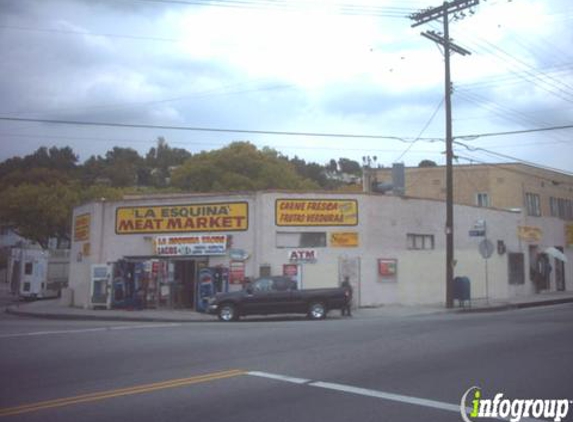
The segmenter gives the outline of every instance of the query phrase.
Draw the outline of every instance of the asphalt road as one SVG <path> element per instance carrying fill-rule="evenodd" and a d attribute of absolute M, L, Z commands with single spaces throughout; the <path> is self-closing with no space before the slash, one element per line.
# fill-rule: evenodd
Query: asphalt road
<path fill-rule="evenodd" d="M 242 421 L 246 422 L 293 421 L 460 421 L 459 405 L 462 394 L 472 386 L 481 386 L 483 397 L 491 397 L 502 392 L 506 398 L 551 399 L 573 399 L 573 304 L 549 307 L 483 314 L 447 314 L 430 316 L 338 319 L 321 321 L 262 319 L 233 323 L 156 324 L 55 321 L 0 316 L 0 419 L 19 421 Z M 566 420 L 573 420 L 573 405 Z"/>

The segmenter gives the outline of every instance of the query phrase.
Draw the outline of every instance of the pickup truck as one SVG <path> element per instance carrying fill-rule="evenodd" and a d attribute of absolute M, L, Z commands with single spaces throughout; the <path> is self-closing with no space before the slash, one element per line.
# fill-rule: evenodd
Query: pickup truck
<path fill-rule="evenodd" d="M 334 309 L 340 309 L 348 303 L 351 293 L 347 288 L 332 288 L 301 290 L 297 290 L 297 284 L 288 277 L 276 276 L 260 278 L 246 285 L 242 291 L 226 293 L 220 293 L 208 300 L 207 313 L 218 315 L 220 321 L 237 321 L 241 316 L 250 315 L 291 314 L 306 314 L 308 318 L 317 320 L 326 318 L 328 311 Z"/>

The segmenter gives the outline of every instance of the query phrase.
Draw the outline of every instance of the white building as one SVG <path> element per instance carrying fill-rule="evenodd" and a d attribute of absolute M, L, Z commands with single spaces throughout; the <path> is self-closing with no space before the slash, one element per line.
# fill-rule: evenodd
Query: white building
<path fill-rule="evenodd" d="M 355 193 L 299 193 L 272 191 L 233 194 L 194 194 L 135 196 L 114 202 L 103 201 L 86 204 L 75 209 L 69 285 L 73 292 L 74 306 L 156 306 L 201 308 L 201 298 L 214 290 L 240 290 L 242 280 L 269 274 L 287 274 L 297 279 L 302 288 L 335 287 L 347 276 L 354 286 L 356 306 L 376 306 L 388 304 L 445 304 L 445 203 L 433 200 Z M 472 299 L 504 299 L 535 294 L 538 290 L 573 290 L 573 254 L 570 223 L 551 217 L 539 217 L 533 225 L 519 213 L 498 210 L 455 205 L 455 275 L 470 277 Z M 550 247 L 556 247 L 564 252 L 568 259 L 565 263 L 542 253 Z M 493 246 L 490 258 L 486 260 L 479 254 L 479 244 L 485 240 L 483 228 L 489 244 Z M 545 280 L 529 267 L 545 269 Z M 550 264 L 552 271 L 538 265 L 543 260 Z"/>

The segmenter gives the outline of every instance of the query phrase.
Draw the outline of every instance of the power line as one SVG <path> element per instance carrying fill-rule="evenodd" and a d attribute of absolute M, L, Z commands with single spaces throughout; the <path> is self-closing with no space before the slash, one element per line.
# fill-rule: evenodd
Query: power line
<path fill-rule="evenodd" d="M 70 125 L 87 126 L 113 127 L 124 128 L 153 129 L 190 131 L 211 132 L 260 134 L 286 136 L 299 136 L 318 137 L 341 138 L 381 139 L 395 140 L 406 143 L 413 141 L 406 138 L 395 136 L 336 133 L 308 132 L 280 131 L 254 130 L 218 128 L 161 125 L 139 124 L 116 123 L 108 122 L 99 122 L 79 121 L 52 119 L 24 118 L 0 116 L 0 121 L 7 121 L 33 123 L 40 123 Z M 424 140 L 435 141 L 437 138 L 419 138 Z"/>
<path fill-rule="evenodd" d="M 35 134 L 26 134 L 0 133 L 0 137 L 29 138 L 40 138 L 66 140 L 87 141 L 92 141 L 106 143 L 121 142 L 125 142 L 145 144 L 156 144 L 156 140 L 131 139 L 119 138 L 108 138 L 79 136 L 57 135 Z M 399 152 L 402 149 L 374 149 L 370 147 L 358 148 L 334 146 L 329 146 L 289 145 L 279 145 L 274 144 L 265 146 L 278 149 L 296 149 L 311 150 L 334 151 L 376 152 L 383 153 Z M 229 142 L 182 141 L 169 140 L 167 143 L 177 145 L 195 145 L 216 146 L 225 147 Z M 434 150 L 420 150 L 415 153 L 425 154 L 434 153 Z"/>
<path fill-rule="evenodd" d="M 531 133 L 551 131 L 571 129 L 573 128 L 573 125 L 564 125 L 560 126 L 556 126 L 541 128 L 530 129 L 510 131 L 496 132 L 485 133 L 479 134 L 463 135 L 454 137 L 454 139 L 459 139 L 474 140 L 478 138 L 498 136 L 503 136 L 510 135 Z"/>
<path fill-rule="evenodd" d="M 461 146 L 465 148 L 469 151 L 476 152 L 480 152 L 480 151 L 493 156 L 497 158 L 509 159 L 510 160 L 530 166 L 541 168 L 555 172 L 566 173 L 562 170 L 547 166 L 542 165 L 525 160 L 512 156 L 506 154 L 498 153 L 494 151 L 484 148 L 471 146 L 464 143 L 458 141 L 454 141 L 454 144 Z M 567 173 L 573 176 L 573 173 Z"/>
<path fill-rule="evenodd" d="M 445 99 L 446 98 L 442 98 L 429 119 L 420 132 L 416 138 L 401 154 L 394 162 L 398 162 L 404 155 L 406 155 L 414 145 L 421 137 L 426 130 L 432 122 L 438 112 L 441 108 L 444 103 Z"/>
<path fill-rule="evenodd" d="M 296 11 L 302 9 L 319 5 L 325 6 L 318 2 L 301 1 L 293 0 L 289 1 L 247 0 L 132 0 L 140 2 L 163 4 L 173 4 L 185 6 L 199 6 L 222 7 L 242 9 L 282 10 L 287 11 Z M 332 3 L 328 5 L 336 8 L 339 14 L 354 16 L 368 16 L 398 18 L 405 18 L 416 9 L 411 8 L 384 6 L 379 6 L 363 5 L 348 3 Z"/>

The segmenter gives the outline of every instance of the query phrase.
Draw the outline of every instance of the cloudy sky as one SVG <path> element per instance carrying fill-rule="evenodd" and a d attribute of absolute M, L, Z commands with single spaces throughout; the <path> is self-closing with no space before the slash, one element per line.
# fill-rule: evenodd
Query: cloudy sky
<path fill-rule="evenodd" d="M 82 161 L 117 146 L 132 147 L 144 155 L 161 135 L 172 146 L 195 152 L 221 147 L 235 140 L 248 140 L 261 147 L 270 146 L 285 154 L 325 164 L 330 158 L 347 157 L 361 162 L 363 156 L 378 156 L 378 163 L 387 166 L 396 161 L 416 166 L 423 158 L 444 164 L 444 60 L 439 46 L 419 34 L 423 31 L 441 31 L 442 24 L 436 21 L 412 29 L 409 14 L 442 1 L 407 0 L 0 0 L 0 160 L 30 153 L 43 145 L 71 146 Z M 455 147 L 460 163 L 523 160 L 573 173 L 573 129 L 494 136 L 467 136 L 573 125 L 573 3 L 569 0 L 481 0 L 480 4 L 450 23 L 452 39 L 473 54 L 452 56 L 454 135 L 460 143 Z M 143 127 L 73 125 L 7 120 L 11 118 L 105 123 Z M 247 132 L 190 130 L 194 128 L 242 130 Z M 347 134 L 355 137 L 330 137 L 317 134 Z"/>

